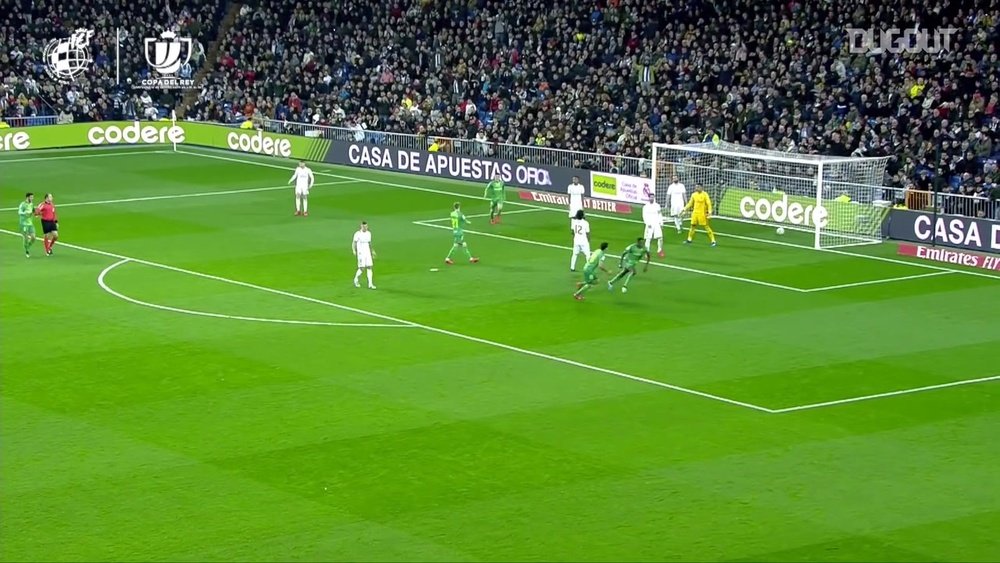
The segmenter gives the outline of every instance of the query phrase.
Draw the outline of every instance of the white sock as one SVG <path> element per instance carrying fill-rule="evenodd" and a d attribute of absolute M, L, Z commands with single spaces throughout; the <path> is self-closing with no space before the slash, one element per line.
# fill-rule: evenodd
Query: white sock
<path fill-rule="evenodd" d="M 295 199 L 295 206 L 296 212 L 300 212 L 301 210 L 301 198 L 297 196 Z"/>
<path fill-rule="evenodd" d="M 370 287 L 373 286 L 373 272 L 370 268 L 366 270 L 368 284 Z"/>
<path fill-rule="evenodd" d="M 356 271 L 356 274 L 354 278 L 354 282 L 357 283 L 361 275 L 362 271 L 360 268 Z"/>
<path fill-rule="evenodd" d="M 646 238 L 645 241 L 645 249 L 648 251 L 646 252 L 650 251 L 651 241 L 652 239 L 650 238 Z"/>
<path fill-rule="evenodd" d="M 677 230 L 680 231 L 682 230 L 682 220 L 680 216 L 678 216 L 674 218 L 675 225 Z"/>
<path fill-rule="evenodd" d="M 308 211 L 308 199 L 303 197 L 302 202 L 303 212 L 307 213 Z"/>
<path fill-rule="evenodd" d="M 573 251 L 571 262 L 571 269 L 575 269 L 579 251 L 575 250 Z"/>
<path fill-rule="evenodd" d="M 657 239 L 657 252 L 659 253 L 663 251 L 663 248 L 662 239 Z"/>

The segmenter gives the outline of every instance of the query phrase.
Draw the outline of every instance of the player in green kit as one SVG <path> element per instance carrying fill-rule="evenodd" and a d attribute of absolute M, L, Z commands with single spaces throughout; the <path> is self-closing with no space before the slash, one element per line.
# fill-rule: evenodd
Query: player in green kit
<path fill-rule="evenodd" d="M 624 284 L 622 289 L 623 294 L 628 291 L 628 286 L 632 278 L 636 273 L 636 267 L 640 260 L 645 256 L 645 263 L 644 272 L 648 271 L 650 259 L 650 254 L 645 246 L 644 239 L 640 237 L 635 243 L 626 248 L 625 252 L 621 255 L 621 269 L 615 277 L 607 283 L 609 291 L 614 289 L 614 284 L 620 279 L 624 278 Z"/>
<path fill-rule="evenodd" d="M 23 237 L 24 252 L 26 257 L 30 257 L 30 248 L 36 240 L 36 231 L 33 221 L 35 213 L 35 209 L 33 205 L 33 193 L 28 192 L 25 196 L 25 200 L 18 206 L 19 230 Z"/>
<path fill-rule="evenodd" d="M 597 270 L 599 269 L 606 273 L 610 273 L 603 265 L 605 258 L 606 251 L 609 245 L 607 242 L 602 242 L 599 249 L 594 251 L 590 256 L 584 267 L 583 273 L 584 281 L 577 284 L 577 290 L 573 295 L 576 300 L 584 300 L 583 293 L 587 291 L 594 285 L 596 285 L 598 277 Z"/>
<path fill-rule="evenodd" d="M 472 255 L 464 239 L 464 225 L 471 224 L 460 210 L 460 203 L 456 202 L 450 215 L 451 222 L 453 233 L 453 245 L 445 260 L 446 264 L 451 265 L 454 263 L 451 257 L 457 248 L 462 248 L 471 263 L 476 263 L 480 260 Z"/>
<path fill-rule="evenodd" d="M 505 185 L 501 178 L 500 174 L 496 174 L 486 187 L 484 196 L 490 200 L 490 220 L 491 224 L 497 224 L 502 222 L 501 217 L 503 206 L 505 199 Z"/>

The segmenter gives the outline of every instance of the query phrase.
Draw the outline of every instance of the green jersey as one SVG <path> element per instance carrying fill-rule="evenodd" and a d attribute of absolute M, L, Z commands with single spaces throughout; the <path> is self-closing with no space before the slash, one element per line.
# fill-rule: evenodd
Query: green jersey
<path fill-rule="evenodd" d="M 592 271 L 597 269 L 603 262 L 605 258 L 605 251 L 599 249 L 592 252 L 584 268 L 586 272 L 587 271 Z"/>
<path fill-rule="evenodd" d="M 450 215 L 451 223 L 453 231 L 458 232 L 462 232 L 464 225 L 468 223 L 468 222 L 463 213 L 459 210 L 454 210 Z"/>
<path fill-rule="evenodd" d="M 32 204 L 26 201 L 19 204 L 18 210 L 19 224 L 22 228 L 31 226 L 33 225 L 34 209 Z"/>
<path fill-rule="evenodd" d="M 486 197 L 494 201 L 502 201 L 505 197 L 505 186 L 503 182 L 499 180 L 494 180 L 489 182 L 486 188 L 485 197 Z"/>
<path fill-rule="evenodd" d="M 634 265 L 640 261 L 647 253 L 647 251 L 644 246 L 636 243 L 629 246 L 622 255 L 622 263 L 630 265 Z"/>

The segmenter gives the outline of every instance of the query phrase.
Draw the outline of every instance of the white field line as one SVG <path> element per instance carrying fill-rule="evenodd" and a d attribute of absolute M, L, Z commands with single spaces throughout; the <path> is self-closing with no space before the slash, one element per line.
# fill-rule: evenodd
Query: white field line
<path fill-rule="evenodd" d="M 484 200 L 481 196 L 470 194 L 371 179 L 318 171 L 314 174 L 324 176 L 397 188 L 469 199 Z M 868 259 L 900 264 L 917 268 L 947 271 L 962 274 L 990 278 L 1000 280 L 1000 276 L 995 276 L 974 271 L 936 266 L 914 261 L 906 261 L 830 249 L 819 250 L 859 258 Z M 291 171 L 291 167 L 246 158 L 242 159 L 219 155 L 178 149 L 175 153 L 199 157 Z M 717 234 L 730 238 L 813 251 L 813 246 L 804 245 L 716 231 Z M 566 213 L 566 209 L 508 200 L 506 204 L 562 213 Z M 641 224 L 641 220 L 625 217 L 590 212 L 587 217 L 598 217 L 605 219 Z"/>
<path fill-rule="evenodd" d="M 371 311 L 264 286 L 122 255 L 97 249 L 60 242 L 60 246 L 120 260 L 125 260 L 153 267 L 215 281 L 326 306 L 394 323 L 422 329 L 429 332 L 485 345 L 524 355 L 636 382 L 671 390 L 690 395 L 766 413 L 773 413 L 772 409 L 700 391 L 576 361 L 452 331 L 413 322 Z M 0 228 L 0 233 L 21 237 L 20 233 Z"/>
<path fill-rule="evenodd" d="M 813 288 L 804 290 L 804 292 L 808 293 L 837 290 L 842 289 L 866 286 L 905 281 L 945 275 L 951 275 L 955 272 L 945 271 L 937 271 L 920 274 L 891 278 L 850 283 Z"/>
<path fill-rule="evenodd" d="M 963 380 L 940 384 L 906 389 L 882 393 L 849 398 L 771 410 L 771 414 L 780 414 L 821 408 L 860 402 L 877 399 L 917 393 L 953 387 L 963 386 L 1000 380 L 1000 375 Z"/>
<path fill-rule="evenodd" d="M 202 192 L 181 194 L 173 194 L 114 199 L 78 202 L 62 203 L 58 204 L 58 208 L 70 207 L 117 204 L 139 202 L 218 196 L 284 190 L 294 191 L 294 187 L 288 184 L 255 188 L 242 188 L 230 190 Z M 314 187 L 346 184 L 351 183 L 350 179 L 330 182 L 315 183 Z M 17 207 L 1 208 L 0 212 L 17 211 Z"/>
<path fill-rule="evenodd" d="M 650 261 L 650 266 L 654 266 L 696 274 L 753 284 L 786 291 L 805 293 L 803 289 L 753 279 L 673 265 L 660 262 Z M 572 247 L 525 239 L 474 230 L 464 230 L 465 233 L 515 242 L 561 250 L 571 251 Z M 427 227 L 450 230 L 450 226 L 433 224 L 429 221 L 415 221 L 414 224 Z M 609 258 L 620 260 L 619 256 L 609 256 Z M 433 221 L 440 221 L 439 218 Z"/>
<path fill-rule="evenodd" d="M 135 155 L 142 154 L 149 154 L 166 153 L 171 151 L 143 149 L 129 150 L 119 150 L 107 148 L 105 152 L 81 155 L 65 155 L 37 156 L 21 158 L 0 158 L 0 163 L 4 164 L 11 163 L 30 163 L 44 161 L 76 159 L 98 158 Z M 94 150 L 96 147 L 80 147 L 78 148 L 69 148 L 57 149 L 61 151 L 74 150 Z"/>
<path fill-rule="evenodd" d="M 179 308 L 142 301 L 125 295 L 111 288 L 106 281 L 107 275 L 113 270 L 125 264 L 130 263 L 131 259 L 123 259 L 109 266 L 100 272 L 97 282 L 101 289 L 113 296 L 133 304 L 154 309 L 188 315 L 223 319 L 276 324 L 339 327 L 368 328 L 415 328 L 411 325 L 394 323 L 360 323 L 313 321 L 266 318 L 223 314 Z"/>
<path fill-rule="evenodd" d="M 535 213 L 543 211 L 542 209 L 535 209 L 528 209 L 509 211 L 505 211 L 500 215 L 505 216 L 515 214 Z M 466 218 L 476 218 L 489 217 L 491 213 L 480 213 L 482 214 L 466 215 Z M 448 218 L 444 218 L 440 219 L 436 219 L 433 221 L 446 221 L 451 220 Z"/>

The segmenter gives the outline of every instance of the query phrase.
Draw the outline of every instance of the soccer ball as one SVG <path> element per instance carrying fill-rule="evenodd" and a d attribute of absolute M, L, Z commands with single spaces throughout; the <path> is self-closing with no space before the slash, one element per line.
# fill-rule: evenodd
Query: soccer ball
<path fill-rule="evenodd" d="M 627 287 L 622 287 L 622 293 L 627 293 L 628 290 Z"/>
<path fill-rule="evenodd" d="M 778 235 L 782 235 L 786 232 L 785 231 L 784 227 L 778 227 L 776 230 L 776 231 Z"/>

